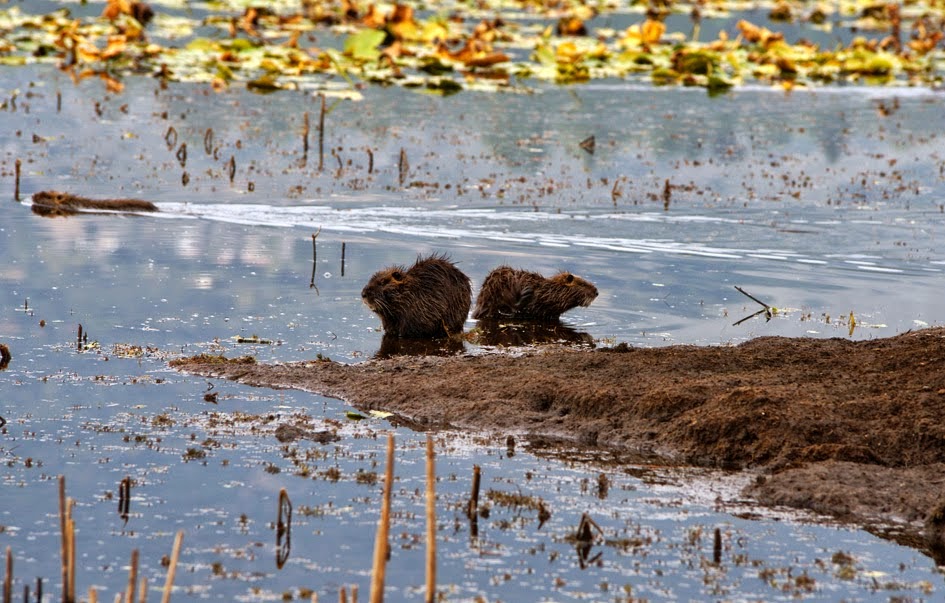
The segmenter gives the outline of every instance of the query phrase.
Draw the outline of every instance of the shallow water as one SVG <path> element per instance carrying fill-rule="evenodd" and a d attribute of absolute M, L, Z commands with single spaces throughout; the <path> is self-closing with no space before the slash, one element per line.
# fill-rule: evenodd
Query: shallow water
<path fill-rule="evenodd" d="M 179 528 L 186 532 L 174 600 L 269 600 L 306 587 L 333 599 L 341 585 L 357 584 L 366 596 L 382 481 L 384 436 L 393 430 L 398 443 L 388 598 L 420 600 L 423 587 L 423 436 L 376 419 L 349 421 L 344 403 L 301 392 L 257 389 L 182 375 L 166 368 L 168 358 L 207 351 L 254 355 L 261 361 L 309 360 L 319 354 L 344 362 L 359 362 L 379 349 L 379 321 L 359 302 L 360 289 L 375 269 L 433 251 L 448 252 L 477 285 L 491 268 L 503 262 L 548 273 L 566 268 L 595 282 L 602 293 L 592 306 L 567 313 L 565 323 L 607 345 L 725 344 L 763 335 L 872 338 L 942 322 L 943 192 L 941 145 L 942 97 L 929 91 L 836 89 L 790 94 L 750 88 L 714 100 L 697 91 L 642 88 L 615 83 L 496 96 L 467 93 L 444 99 L 397 89 L 366 89 L 364 102 L 335 104 L 326 119 L 324 169 L 319 172 L 316 134 L 303 164 L 301 131 L 304 111 L 317 118 L 319 101 L 303 93 L 264 96 L 181 85 L 162 91 L 152 79 L 130 79 L 122 96 L 107 97 L 94 81 L 75 85 L 56 72 L 37 67 L 4 72 L 4 95 L 18 91 L 15 110 L 0 111 L 4 188 L 12 198 L 13 161 L 23 159 L 22 195 L 53 188 L 91 197 L 129 196 L 155 201 L 162 212 L 145 216 L 84 215 L 66 219 L 41 219 L 24 203 L 7 203 L 0 226 L 1 341 L 10 346 L 14 361 L 0 375 L 0 415 L 8 421 L 1 441 L 0 548 L 13 547 L 17 593 L 42 576 L 48 601 L 58 592 L 58 525 L 55 476 L 63 474 L 76 505 L 79 593 L 94 585 L 110 599 L 126 584 L 129 552 L 136 547 L 152 590 L 164 581 L 160 561 Z M 891 595 L 934 600 L 945 586 L 929 558 L 856 530 L 814 525 L 791 518 L 748 520 L 732 515 L 745 510 L 732 486 L 702 474 L 671 473 L 665 486 L 613 465 L 558 462 L 519 450 L 509 459 L 504 438 L 437 434 L 439 580 L 447 600 L 693 600 L 887 600 Z M 473 463 L 483 467 L 483 489 L 541 497 L 553 514 L 540 528 L 534 509 L 493 506 L 474 541 L 464 513 Z M 593 547 L 587 569 L 567 537 L 586 511 L 614 542 Z M 275 568 L 278 489 L 285 488 L 295 506 L 288 563 Z M 338 430 L 340 442 L 281 444 L 273 435 L 278 424 Z M 733 288 L 737 285 L 780 310 L 772 317 L 732 324 L 760 308 Z M 125 523 L 117 512 L 119 481 L 132 477 L 131 515 Z M 712 530 L 720 527 L 724 549 L 721 567 L 712 566 Z M 831 560 L 839 550 L 854 557 L 852 573 Z M 611 482 L 606 498 L 598 498 L 597 478 L 604 471 Z M 594 156 L 577 147 L 591 133 L 598 139 Z M 900 104 L 891 117 L 878 117 L 878 102 Z M 236 336 L 272 339 L 273 345 L 238 344 Z M 410 166 L 401 187 L 398 163 L 402 148 Z M 76 349 L 79 323 L 90 343 Z M 313 286 L 313 233 L 319 232 Z M 673 186 L 667 206 L 662 195 L 667 178 Z M 176 158 L 186 141 L 187 161 Z"/>

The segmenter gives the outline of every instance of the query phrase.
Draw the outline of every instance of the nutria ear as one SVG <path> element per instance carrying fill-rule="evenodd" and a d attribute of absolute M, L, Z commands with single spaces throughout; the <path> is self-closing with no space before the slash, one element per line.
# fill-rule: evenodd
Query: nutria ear
<path fill-rule="evenodd" d="M 402 272 L 394 270 L 390 275 L 391 279 L 395 284 L 400 283 L 404 280 L 404 276 Z"/>

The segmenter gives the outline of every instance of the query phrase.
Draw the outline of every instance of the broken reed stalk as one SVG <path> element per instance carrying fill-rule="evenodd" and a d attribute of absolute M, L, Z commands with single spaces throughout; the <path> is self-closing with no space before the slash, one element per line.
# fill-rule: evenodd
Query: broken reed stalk
<path fill-rule="evenodd" d="M 68 547 L 68 575 L 69 579 L 68 584 L 68 599 L 70 603 L 76 601 L 75 581 L 76 579 L 76 557 L 75 534 L 75 523 L 72 514 L 72 510 L 75 503 L 73 499 L 68 498 L 66 503 L 67 519 Z"/>
<path fill-rule="evenodd" d="M 409 165 L 405 149 L 401 148 L 400 151 L 398 164 L 399 174 L 399 184 L 402 188 L 405 182 L 409 169 Z"/>
<path fill-rule="evenodd" d="M 21 165 L 21 161 L 18 157 L 15 161 L 15 186 L 14 197 L 15 201 L 20 201 L 20 187 Z"/>
<path fill-rule="evenodd" d="M 3 585 L 3 603 L 12 603 L 12 591 L 13 569 L 12 547 L 7 546 L 6 551 L 6 568 Z"/>
<path fill-rule="evenodd" d="M 324 151 L 324 126 L 326 110 L 326 98 L 324 94 L 321 95 L 321 104 L 319 120 L 319 159 L 318 170 L 320 173 L 323 169 Z"/>
<path fill-rule="evenodd" d="M 97 592 L 94 587 L 90 587 L 89 590 L 88 594 L 89 598 L 89 603 L 97 603 Z"/>
<path fill-rule="evenodd" d="M 351 603 L 357 603 L 358 599 L 358 587 L 356 584 L 352 584 L 354 585 L 351 585 Z"/>
<path fill-rule="evenodd" d="M 312 234 L 313 256 L 313 260 L 312 273 L 310 283 L 310 288 L 315 288 L 315 280 L 317 265 L 317 246 L 316 241 L 317 237 L 320 233 L 322 227 L 319 227 L 316 233 Z"/>
<path fill-rule="evenodd" d="M 481 474 L 480 466 L 474 464 L 473 471 L 473 475 L 471 497 L 468 503 L 467 510 L 467 516 L 472 520 L 476 518 L 478 513 L 478 503 L 480 486 Z"/>
<path fill-rule="evenodd" d="M 431 603 L 435 600 L 436 588 L 436 529 L 435 506 L 435 487 L 434 447 L 432 437 L 428 433 L 426 444 L 426 503 L 427 535 L 426 576 L 426 603 Z"/>
<path fill-rule="evenodd" d="M 125 596 L 125 603 L 135 603 L 135 590 L 137 579 L 137 574 L 138 558 L 139 554 L 138 549 L 133 549 L 131 555 L 127 590 Z"/>
<path fill-rule="evenodd" d="M 347 603 L 347 596 L 346 589 L 343 585 L 340 589 L 339 594 L 339 603 Z"/>
<path fill-rule="evenodd" d="M 147 579 L 144 577 L 142 577 L 139 583 L 139 592 L 138 603 L 146 603 L 147 599 Z"/>
<path fill-rule="evenodd" d="M 388 535 L 390 524 L 390 504 L 393 478 L 394 440 L 393 434 L 388 434 L 387 453 L 387 461 L 380 518 L 376 537 L 372 573 L 370 597 L 370 603 L 381 603 L 383 599 L 383 593 L 386 570 L 386 563 L 388 555 Z"/>
<path fill-rule="evenodd" d="M 720 565 L 721 561 L 722 547 L 721 537 L 721 533 L 719 528 L 715 528 L 714 532 L 713 553 L 713 562 L 716 566 Z"/>
<path fill-rule="evenodd" d="M 345 257 L 346 243 L 342 241 L 341 254 L 341 275 L 343 278 L 345 271 Z"/>
<path fill-rule="evenodd" d="M 60 521 L 61 543 L 61 565 L 62 587 L 62 599 L 63 603 L 69 603 L 68 594 L 69 573 L 68 572 L 68 545 L 65 488 L 65 476 L 59 475 L 59 509 Z"/>
<path fill-rule="evenodd" d="M 179 557 L 182 541 L 184 534 L 183 530 L 179 530 L 176 535 L 170 560 L 168 567 L 168 571 L 164 587 L 161 603 L 169 603 L 175 576 L 177 564 Z"/>
<path fill-rule="evenodd" d="M 307 157 L 309 149 L 310 117 L 309 112 L 304 112 L 303 117 L 303 162 L 307 161 Z"/>

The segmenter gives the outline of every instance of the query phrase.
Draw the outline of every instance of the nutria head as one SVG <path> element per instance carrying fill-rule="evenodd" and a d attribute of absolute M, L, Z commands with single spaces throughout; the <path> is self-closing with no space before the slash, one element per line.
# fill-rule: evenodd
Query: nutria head
<path fill-rule="evenodd" d="M 598 290 L 592 283 L 569 272 L 561 272 L 548 278 L 536 290 L 532 303 L 535 308 L 550 315 L 554 314 L 556 318 L 562 313 L 575 307 L 587 307 L 598 297 Z"/>
<path fill-rule="evenodd" d="M 442 337 L 461 332 L 471 304 L 471 287 L 469 279 L 446 256 L 432 255 L 426 258 L 418 258 L 415 264 L 408 269 L 401 265 L 392 266 L 375 273 L 361 292 L 363 302 L 381 318 L 383 328 L 388 335 L 411 338 Z"/>

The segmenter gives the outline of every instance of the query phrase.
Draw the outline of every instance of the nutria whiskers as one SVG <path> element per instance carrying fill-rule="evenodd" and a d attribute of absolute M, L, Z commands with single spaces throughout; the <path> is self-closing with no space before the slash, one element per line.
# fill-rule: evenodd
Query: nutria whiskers
<path fill-rule="evenodd" d="M 515 269 L 508 266 L 500 266 L 489 273 L 484 281 L 478 296 L 473 318 L 478 319 L 515 319 L 553 322 L 558 320 L 562 313 L 577 306 L 587 306 L 599 295 L 596 287 L 591 283 L 568 272 L 562 272 L 547 278 L 538 273 Z"/>
<path fill-rule="evenodd" d="M 84 209 L 90 209 L 123 212 L 153 212 L 158 211 L 157 206 L 148 201 L 124 198 L 116 199 L 93 199 L 57 191 L 41 191 L 32 195 L 32 210 L 39 215 L 50 216 L 65 216 L 77 214 Z"/>
<path fill-rule="evenodd" d="M 386 334 L 408 338 L 443 337 L 462 332 L 471 304 L 471 286 L 469 278 L 463 273 L 444 255 L 433 255 L 426 258 L 418 258 L 415 264 L 408 269 L 399 265 L 386 268 L 374 274 L 362 291 L 362 298 L 366 305 L 380 317 Z"/>

